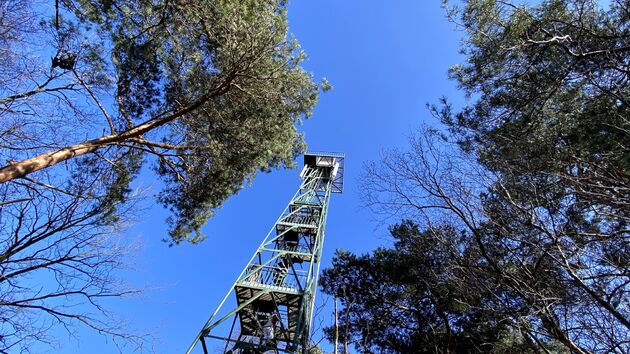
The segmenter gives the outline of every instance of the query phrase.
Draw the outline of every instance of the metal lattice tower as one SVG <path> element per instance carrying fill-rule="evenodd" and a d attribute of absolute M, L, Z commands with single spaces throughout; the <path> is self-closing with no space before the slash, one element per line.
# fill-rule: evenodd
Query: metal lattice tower
<path fill-rule="evenodd" d="M 308 349 L 310 331 L 330 195 L 343 192 L 344 155 L 336 153 L 306 153 L 304 157 L 304 166 L 300 175 L 302 182 L 298 190 L 244 269 L 188 349 L 187 354 L 191 354 L 200 342 L 204 354 L 220 352 L 249 354 L 260 353 L 305 353 Z"/>

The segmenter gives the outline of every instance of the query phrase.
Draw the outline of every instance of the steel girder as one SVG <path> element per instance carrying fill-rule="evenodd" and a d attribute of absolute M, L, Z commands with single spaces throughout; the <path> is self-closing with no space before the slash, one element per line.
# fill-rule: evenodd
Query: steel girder
<path fill-rule="evenodd" d="M 234 283 L 196 337 L 186 353 L 191 354 L 200 342 L 204 354 L 209 354 L 208 344 L 210 340 L 217 345 L 212 351 L 221 350 L 225 353 L 304 353 L 308 350 L 313 310 L 319 272 L 329 201 L 331 193 L 340 193 L 343 188 L 343 171 L 344 155 L 335 153 L 305 154 L 305 165 L 301 174 L 302 182 L 298 190 Z"/>

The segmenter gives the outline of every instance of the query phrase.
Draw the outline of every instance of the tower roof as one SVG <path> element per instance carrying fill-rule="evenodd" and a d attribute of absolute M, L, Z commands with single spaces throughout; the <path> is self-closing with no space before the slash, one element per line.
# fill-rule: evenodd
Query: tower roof
<path fill-rule="evenodd" d="M 344 180 L 345 154 L 336 152 L 331 152 L 309 151 L 304 154 L 304 164 L 307 165 L 323 167 L 332 167 L 333 165 L 338 163 L 338 167 L 333 180 L 332 189 L 332 193 L 342 193 L 343 191 Z"/>

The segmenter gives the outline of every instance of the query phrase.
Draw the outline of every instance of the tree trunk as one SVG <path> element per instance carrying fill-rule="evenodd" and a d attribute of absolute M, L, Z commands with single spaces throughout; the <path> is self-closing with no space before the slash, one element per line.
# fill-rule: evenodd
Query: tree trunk
<path fill-rule="evenodd" d="M 333 295 L 334 303 L 334 326 L 335 330 L 334 337 L 334 354 L 338 354 L 338 350 L 339 332 L 338 320 L 337 299 L 336 294 Z"/>

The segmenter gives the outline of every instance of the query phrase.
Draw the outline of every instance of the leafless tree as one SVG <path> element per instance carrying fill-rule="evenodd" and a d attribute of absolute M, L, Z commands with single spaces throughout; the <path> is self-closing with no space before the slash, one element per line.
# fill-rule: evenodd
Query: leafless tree
<path fill-rule="evenodd" d="M 628 300 L 630 273 L 627 257 L 629 235 L 624 219 L 627 215 L 613 209 L 624 207 L 623 188 L 606 188 L 606 183 L 598 181 L 612 176 L 595 175 L 597 168 L 589 168 L 591 176 L 583 177 L 570 173 L 558 177 L 570 180 L 576 187 L 574 191 L 557 194 L 549 184 L 535 182 L 541 177 L 492 173 L 481 167 L 473 156 L 467 154 L 436 130 L 424 129 L 411 138 L 409 151 L 394 150 L 385 153 L 380 161 L 367 165 L 364 180 L 365 204 L 384 218 L 413 218 L 429 230 L 434 230 L 433 235 L 453 252 L 452 265 L 461 285 L 470 291 L 492 294 L 494 301 L 484 304 L 487 310 L 500 314 L 503 319 L 541 352 L 547 350 L 540 343 L 552 340 L 574 353 L 623 353 L 629 349 L 630 307 Z M 466 248 L 441 238 L 440 228 L 443 224 L 454 226 L 466 235 Z M 604 217 L 605 222 L 587 227 L 576 225 L 575 213 L 591 218 Z M 604 197 L 605 193 L 618 194 L 610 198 Z M 585 201 L 586 194 L 593 200 Z"/>
<path fill-rule="evenodd" d="M 144 343 L 142 336 L 134 334 L 123 321 L 107 311 L 103 304 L 103 300 L 115 297 L 134 295 L 138 291 L 123 284 L 117 277 L 120 271 L 128 266 L 125 262 L 132 257 L 133 242 L 122 237 L 120 217 L 127 217 L 129 210 L 123 209 L 103 211 L 102 198 L 91 197 L 87 185 L 82 185 L 85 196 L 70 191 L 58 192 L 28 181 L 20 181 L 21 187 L 13 183 L 0 186 L 0 303 L 0 352 L 28 352 L 34 341 L 55 343 L 55 338 L 49 335 L 49 329 L 54 326 L 63 326 L 70 334 L 74 333 L 77 325 L 84 325 L 112 339 L 122 347 L 126 345 L 140 346 Z M 91 181 L 93 191 L 98 183 Z"/>
<path fill-rule="evenodd" d="M 113 186 L 123 176 L 111 159 L 84 158 L 80 163 L 66 164 L 63 169 L 15 179 L 0 185 L 0 353 L 30 352 L 34 342 L 59 344 L 51 332 L 51 328 L 61 326 L 73 335 L 81 324 L 113 340 L 121 349 L 127 345 L 138 347 L 144 344 L 144 336 L 136 334 L 119 318 L 107 310 L 103 303 L 105 299 L 134 295 L 137 291 L 118 280 L 118 273 L 126 267 L 132 253 L 133 240 L 122 238 L 122 230 L 135 214 L 132 192 L 122 199 L 122 191 Z M 0 160 L 11 165 L 15 158 L 63 146 L 63 139 L 89 134 L 94 128 L 92 119 L 102 114 L 91 105 L 99 100 L 89 96 L 103 88 L 90 74 L 89 65 L 78 64 L 72 71 L 50 70 L 50 57 L 42 56 L 41 48 L 46 48 L 59 39 L 42 20 L 43 16 L 34 9 L 47 9 L 52 3 L 18 0 L 0 2 Z M 113 159 L 124 157 L 127 152 L 110 155 Z M 68 117 L 73 117 L 76 124 L 68 124 Z M 87 51 L 91 45 L 83 44 Z"/>

